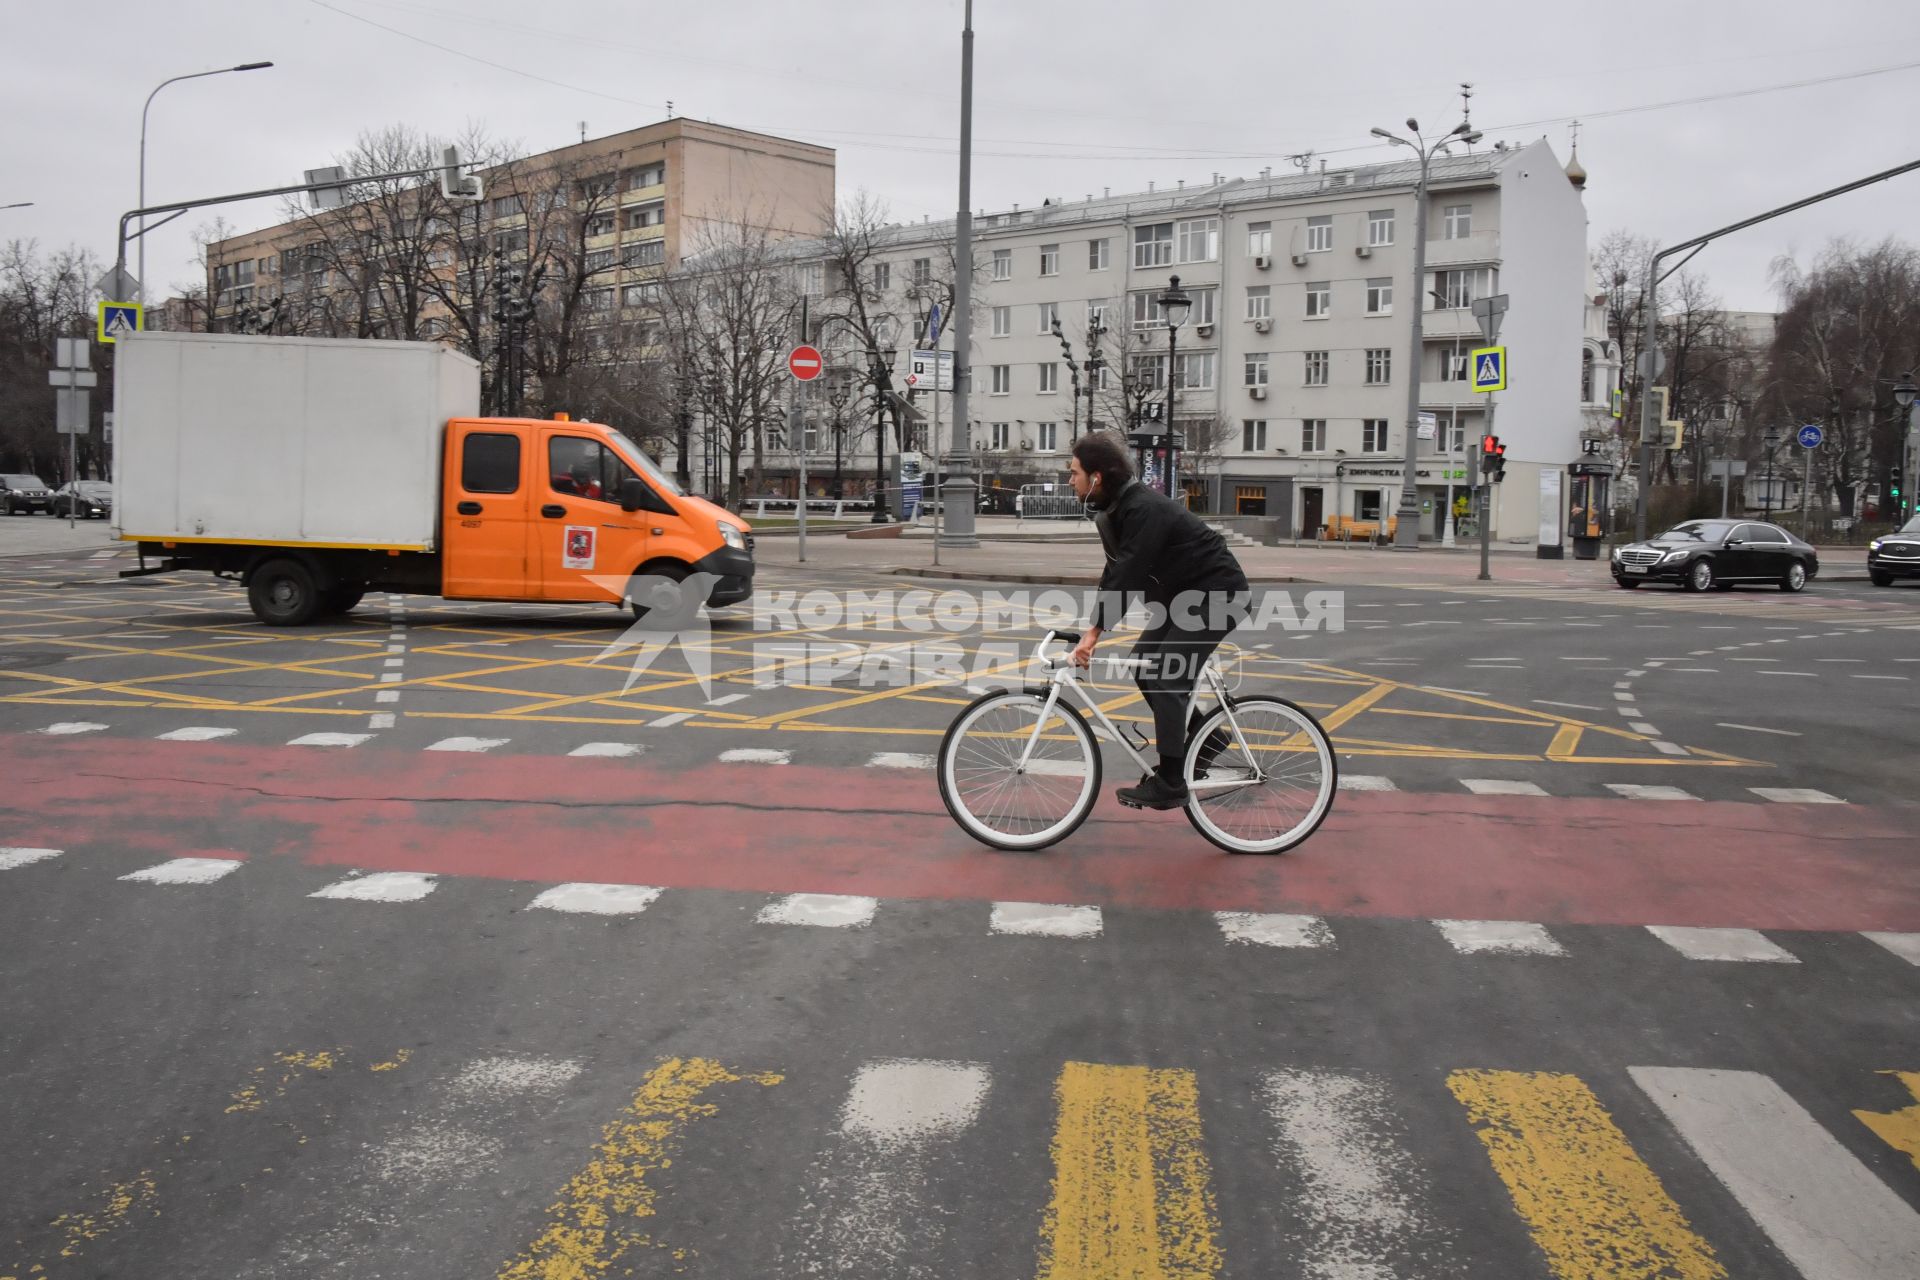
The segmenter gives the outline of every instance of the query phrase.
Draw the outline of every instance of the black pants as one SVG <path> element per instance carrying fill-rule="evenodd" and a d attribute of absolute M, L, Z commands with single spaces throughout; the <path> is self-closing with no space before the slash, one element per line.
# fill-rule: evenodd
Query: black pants
<path fill-rule="evenodd" d="M 1197 683 L 1208 659 L 1247 613 L 1247 593 L 1220 593 L 1221 608 L 1201 610 L 1198 617 L 1178 618 L 1170 614 L 1142 633 L 1132 652 L 1132 657 L 1149 661 L 1136 669 L 1136 682 L 1154 718 L 1157 747 L 1162 761 L 1170 765 L 1182 756 L 1189 729 L 1189 709 Z"/>

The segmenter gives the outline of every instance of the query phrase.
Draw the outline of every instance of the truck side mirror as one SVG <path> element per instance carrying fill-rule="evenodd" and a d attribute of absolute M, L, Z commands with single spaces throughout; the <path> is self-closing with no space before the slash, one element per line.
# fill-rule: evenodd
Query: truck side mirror
<path fill-rule="evenodd" d="M 640 510 L 647 505 L 648 490 L 640 479 L 630 477 L 622 481 L 619 492 L 620 505 L 623 511 L 632 512 Z"/>

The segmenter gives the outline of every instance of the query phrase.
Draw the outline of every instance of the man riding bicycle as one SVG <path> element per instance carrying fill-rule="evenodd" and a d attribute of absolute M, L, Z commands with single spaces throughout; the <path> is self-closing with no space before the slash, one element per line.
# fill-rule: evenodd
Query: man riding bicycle
<path fill-rule="evenodd" d="M 1117 796 L 1124 805 L 1160 810 L 1181 808 L 1189 802 L 1183 764 L 1192 695 L 1203 666 L 1231 630 L 1246 616 L 1249 599 L 1248 579 L 1222 537 L 1183 506 L 1139 483 L 1122 442 L 1107 432 L 1083 436 L 1073 447 L 1070 474 L 1075 494 L 1094 509 L 1106 557 L 1093 618 L 1070 657 L 1076 665 L 1088 666 L 1099 637 L 1119 623 L 1133 594 L 1145 597 L 1150 618 L 1131 656 L 1144 660 L 1136 669 L 1136 681 L 1154 719 L 1159 765 L 1136 786 L 1119 788 Z"/>

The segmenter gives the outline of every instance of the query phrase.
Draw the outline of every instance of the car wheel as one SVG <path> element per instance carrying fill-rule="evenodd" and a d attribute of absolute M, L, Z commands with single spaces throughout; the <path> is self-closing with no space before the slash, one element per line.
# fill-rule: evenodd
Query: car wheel
<path fill-rule="evenodd" d="M 322 608 L 322 598 L 312 574 L 304 564 L 291 558 L 269 560 L 255 569 L 248 582 L 249 604 L 257 618 L 267 626 L 299 626 L 311 621 Z"/>
<path fill-rule="evenodd" d="M 1805 567 L 1801 561 L 1795 560 L 1791 564 L 1779 583 L 1780 590 L 1787 592 L 1800 592 L 1805 588 L 1807 581 L 1807 575 Z"/>
<path fill-rule="evenodd" d="M 1630 590 L 1635 589 L 1641 584 L 1638 580 L 1623 578 L 1618 578 L 1615 583 L 1619 588 Z"/>
<path fill-rule="evenodd" d="M 1704 557 L 1694 562 L 1688 569 L 1685 580 L 1686 589 L 1697 593 L 1704 592 L 1713 587 L 1715 583 L 1711 562 Z"/>
<path fill-rule="evenodd" d="M 1893 578 L 1891 574 L 1875 571 L 1869 571 L 1869 577 L 1872 584 L 1878 587 L 1887 587 L 1892 585 Z"/>

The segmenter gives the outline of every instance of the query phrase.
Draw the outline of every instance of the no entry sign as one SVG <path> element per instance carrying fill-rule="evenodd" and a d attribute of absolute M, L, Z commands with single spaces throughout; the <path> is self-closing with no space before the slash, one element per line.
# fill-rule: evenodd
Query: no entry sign
<path fill-rule="evenodd" d="M 795 348 L 791 353 L 788 360 L 788 368 L 794 378 L 801 381 L 810 381 L 819 377 L 824 367 L 823 359 L 818 349 L 810 345 L 803 344 Z"/>

